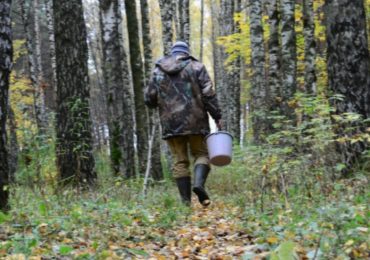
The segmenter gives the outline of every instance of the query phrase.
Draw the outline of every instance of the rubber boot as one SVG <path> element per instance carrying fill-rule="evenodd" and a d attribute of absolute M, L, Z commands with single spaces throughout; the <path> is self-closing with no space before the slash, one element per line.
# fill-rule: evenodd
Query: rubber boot
<path fill-rule="evenodd" d="M 190 175 L 189 177 L 185 177 L 177 178 L 176 181 L 179 191 L 182 201 L 185 205 L 190 206 L 191 202 L 191 180 Z"/>
<path fill-rule="evenodd" d="M 207 165 L 203 164 L 199 164 L 195 166 L 194 173 L 194 182 L 193 191 L 198 197 L 199 201 L 203 206 L 207 206 L 211 203 L 208 195 L 205 189 L 205 183 L 208 176 L 209 170 L 210 172 L 210 167 Z"/>

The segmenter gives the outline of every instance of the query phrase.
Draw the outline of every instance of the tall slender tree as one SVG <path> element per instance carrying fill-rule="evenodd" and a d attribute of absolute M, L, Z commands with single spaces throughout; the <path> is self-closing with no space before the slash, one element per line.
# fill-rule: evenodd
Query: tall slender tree
<path fill-rule="evenodd" d="M 174 31 L 173 33 L 174 12 L 176 11 L 173 6 L 175 6 L 171 0 L 158 0 L 159 2 L 161 16 L 162 26 L 162 34 L 163 44 L 164 54 L 167 55 L 169 54 L 172 46 Z"/>
<path fill-rule="evenodd" d="M 214 72 L 221 74 L 215 78 L 218 78 L 218 82 L 216 86 L 218 96 L 221 108 L 223 112 L 223 116 L 224 126 L 225 130 L 230 130 L 230 111 L 232 110 L 230 106 L 230 97 L 228 92 L 231 87 L 230 76 L 225 65 L 227 56 L 224 46 L 219 51 L 220 60 L 218 66 L 218 71 Z M 225 0 L 221 0 L 220 3 L 218 19 L 219 21 L 219 36 L 226 36 L 231 35 L 234 31 L 233 21 L 234 7 L 234 1 Z"/>
<path fill-rule="evenodd" d="M 221 46 L 220 46 L 216 43 L 217 39 L 220 35 L 220 31 L 219 16 L 220 12 L 219 10 L 219 6 L 216 1 L 210 1 L 211 14 L 212 22 L 212 49 L 214 80 L 215 85 L 217 90 L 217 94 L 220 101 L 221 96 L 220 95 L 220 91 L 222 88 L 221 83 L 222 85 L 222 53 Z M 221 107 L 222 107 L 221 101 L 220 103 Z"/>
<path fill-rule="evenodd" d="M 281 90 L 281 77 L 280 72 L 281 66 L 280 62 L 281 56 L 280 50 L 279 33 L 279 28 L 280 20 L 278 8 L 279 0 L 269 0 L 268 3 L 269 28 L 270 28 L 268 44 L 269 63 L 268 70 L 268 76 L 269 102 L 269 111 L 280 110 Z"/>
<path fill-rule="evenodd" d="M 149 140 L 148 135 L 149 131 L 148 126 L 149 123 L 148 118 L 148 112 L 144 102 L 144 95 L 143 91 L 145 86 L 144 77 L 144 70 L 141 50 L 139 24 L 137 16 L 136 1 L 129 0 L 125 0 L 127 22 L 130 53 L 130 62 L 134 88 L 135 110 L 136 127 L 137 147 L 139 166 L 139 170 L 141 174 L 145 173 Z"/>
<path fill-rule="evenodd" d="M 204 35 L 204 0 L 201 0 L 201 7 L 200 24 L 200 51 L 199 56 L 200 62 L 203 62 L 203 55 Z"/>
<path fill-rule="evenodd" d="M 237 57 L 233 63 L 231 69 L 229 79 L 230 77 L 229 96 L 230 100 L 229 102 L 230 106 L 229 113 L 229 118 L 230 122 L 229 129 L 230 133 L 234 136 L 235 140 L 240 141 L 240 123 L 241 117 L 240 119 L 241 113 L 240 99 L 241 83 L 241 57 Z M 234 13 L 241 13 L 241 0 L 235 0 L 234 5 L 234 11 L 231 17 L 234 17 Z M 240 28 L 240 24 L 233 21 L 234 25 L 234 29 L 233 33 L 240 34 L 241 30 Z"/>
<path fill-rule="evenodd" d="M 281 10 L 281 57 L 282 65 L 281 63 L 282 75 L 282 104 L 283 112 L 289 119 L 294 119 L 294 112 L 292 108 L 289 104 L 289 102 L 293 97 L 296 91 L 297 86 L 296 85 L 297 63 L 296 46 L 295 19 L 295 0 L 281 0 L 280 8 Z"/>
<path fill-rule="evenodd" d="M 73 0 L 65 1 L 53 0 L 57 72 L 57 104 L 56 125 L 57 145 L 56 143 L 57 159 L 57 167 L 61 180 L 65 183 L 72 183 L 77 185 L 94 184 L 96 177 L 94 158 L 92 152 L 92 132 L 89 108 L 89 96 L 88 69 L 87 63 L 88 59 L 88 50 L 86 38 L 86 26 L 84 21 L 82 0 Z"/>
<path fill-rule="evenodd" d="M 251 105 L 253 114 L 252 118 L 252 122 L 254 142 L 258 144 L 264 140 L 263 136 L 266 130 L 267 96 L 265 76 L 265 54 L 262 18 L 262 0 L 250 0 L 250 32 L 251 40 L 252 72 L 253 70 L 251 93 Z"/>
<path fill-rule="evenodd" d="M 313 4 L 313 0 L 303 0 L 303 24 L 304 28 L 305 50 L 305 56 L 304 60 L 305 66 L 305 89 L 306 93 L 316 94 L 317 90 L 316 81 L 316 71 L 315 67 L 316 61 L 316 51 L 315 34 L 314 13 Z"/>
<path fill-rule="evenodd" d="M 342 99 L 332 99 L 332 103 L 336 109 L 335 114 L 354 113 L 361 115 L 363 119 L 369 119 L 370 115 L 370 59 L 368 45 L 368 38 L 366 26 L 366 18 L 364 5 L 364 1 L 360 0 L 327 0 L 325 12 L 326 16 L 327 56 L 327 62 L 329 86 L 333 93 L 342 95 Z M 338 151 L 342 156 L 343 161 L 347 166 L 345 173 L 350 169 L 368 145 L 365 141 L 359 141 L 352 144 L 349 140 L 342 144 L 338 144 Z M 349 124 L 344 124 L 338 130 L 338 134 L 347 138 L 351 138 L 364 132 L 369 126 L 369 122 L 365 123 L 360 122 Z"/>
<path fill-rule="evenodd" d="M 26 0 L 20 0 L 20 8 L 23 26 L 24 31 L 26 40 L 26 44 L 28 63 L 29 76 L 31 81 L 32 87 L 34 88 L 33 95 L 33 105 L 35 120 L 37 126 L 39 130 L 43 131 L 42 111 L 42 107 L 43 103 L 41 100 L 39 79 L 37 75 L 38 71 L 37 70 L 37 59 L 34 50 L 34 36 L 33 38 L 34 33 L 31 26 L 31 14 L 35 14 L 35 5 L 33 4 L 30 6 Z"/>
<path fill-rule="evenodd" d="M 128 58 L 123 46 L 124 46 L 121 23 L 122 21 L 119 0 L 100 0 L 101 33 L 103 48 L 103 70 L 106 87 L 108 112 L 108 121 L 110 141 L 110 153 L 113 171 L 117 176 L 120 172 L 126 177 L 131 177 L 135 175 L 134 131 L 133 127 L 127 127 L 128 125 L 133 126 L 134 124 L 132 109 L 133 105 L 131 101 L 130 84 L 128 64 Z"/>
<path fill-rule="evenodd" d="M 38 119 L 40 127 L 40 132 L 43 133 L 46 131 L 47 125 L 47 119 L 45 101 L 45 92 L 43 86 L 45 84 L 44 79 L 44 71 L 42 61 L 41 41 L 40 18 L 40 12 L 39 14 L 40 7 L 39 0 L 33 0 L 34 31 L 35 57 L 35 69 L 37 77 L 37 82 L 38 86 L 37 87 L 38 95 L 36 100 L 39 111 Z"/>
<path fill-rule="evenodd" d="M 54 20 L 53 16 L 52 1 L 54 0 L 45 0 L 45 4 L 44 2 L 45 7 L 47 23 L 48 35 L 50 54 L 51 61 L 52 81 L 52 86 L 54 90 L 53 93 L 56 94 L 56 84 L 57 86 L 56 77 L 56 67 L 55 46 L 54 25 Z M 54 98 L 55 100 L 55 95 Z"/>
<path fill-rule="evenodd" d="M 145 81 L 145 85 L 147 85 L 149 81 L 151 74 L 153 64 L 152 63 L 152 53 L 150 32 L 149 13 L 148 4 L 148 0 L 141 0 L 141 13 L 142 35 L 144 55 L 144 65 Z M 153 140 L 152 150 L 151 165 L 150 173 L 154 180 L 161 180 L 163 177 L 163 172 L 161 162 L 161 149 L 160 145 L 161 141 L 160 138 L 160 134 L 156 133 Z M 159 116 L 156 110 L 151 110 L 149 115 L 150 125 L 150 133 L 152 128 L 156 126 L 157 132 L 159 128 Z"/>
<path fill-rule="evenodd" d="M 190 1 L 188 0 L 180 0 L 178 3 L 178 13 L 179 15 L 178 20 L 179 26 L 178 26 L 180 30 L 178 34 L 178 40 L 184 41 L 189 44 L 190 44 L 190 15 L 189 11 L 190 7 Z"/>
<path fill-rule="evenodd" d="M 6 124 L 8 113 L 8 99 L 9 81 L 12 63 L 12 39 L 11 20 L 10 16 L 11 10 L 11 0 L 0 0 L 0 75 L 0 210 L 7 210 L 9 206 L 8 201 L 9 193 L 7 187 L 9 180 L 9 167 L 8 163 L 7 140 Z"/>

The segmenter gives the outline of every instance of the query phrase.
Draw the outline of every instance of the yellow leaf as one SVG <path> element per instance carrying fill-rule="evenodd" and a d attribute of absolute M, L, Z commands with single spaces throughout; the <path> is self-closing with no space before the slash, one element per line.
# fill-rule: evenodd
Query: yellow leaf
<path fill-rule="evenodd" d="M 352 246 L 354 243 L 354 241 L 352 240 L 348 240 L 345 244 L 346 247 Z"/>
<path fill-rule="evenodd" d="M 201 254 L 208 255 L 209 250 L 207 249 L 201 249 L 200 252 Z"/>
<path fill-rule="evenodd" d="M 278 238 L 274 236 L 270 237 L 268 237 L 267 240 L 268 243 L 272 244 L 276 244 L 278 242 Z"/>

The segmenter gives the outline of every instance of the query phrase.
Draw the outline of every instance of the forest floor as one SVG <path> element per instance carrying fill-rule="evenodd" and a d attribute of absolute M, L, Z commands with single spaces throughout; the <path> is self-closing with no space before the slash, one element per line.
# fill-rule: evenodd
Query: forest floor
<path fill-rule="evenodd" d="M 348 202 L 337 208 L 328 207 L 327 212 L 318 217 L 315 208 L 304 208 L 309 205 L 296 205 L 290 209 L 281 209 L 258 214 L 255 209 L 238 206 L 239 202 L 229 200 L 215 195 L 213 204 L 207 208 L 202 208 L 194 197 L 192 208 L 182 207 L 177 198 L 167 195 L 161 196 L 157 194 L 146 203 L 142 201 L 123 203 L 105 196 L 99 197 L 85 196 L 79 200 L 72 200 L 68 203 L 68 195 L 57 204 L 52 203 L 49 199 L 31 202 L 22 209 L 18 208 L 10 215 L 1 214 L 0 241 L 0 259 L 7 259 L 218 259 L 367 259 L 369 255 L 369 243 L 367 239 L 369 234 L 368 218 L 369 212 L 364 201 Z M 176 189 L 170 190 L 176 195 Z"/>
<path fill-rule="evenodd" d="M 79 192 L 74 189 L 67 189 L 55 193 L 49 184 L 31 188 L 24 185 L 11 187 L 11 200 L 12 210 L 6 214 L 0 212 L 0 259 L 144 259 L 278 259 L 282 260 L 297 259 L 369 259 L 369 233 L 370 223 L 368 175 L 358 175 L 352 179 L 338 180 L 330 186 L 323 186 L 327 191 L 325 195 L 313 187 L 307 195 L 302 189 L 290 189 L 287 197 L 271 188 L 264 192 L 259 190 L 258 185 L 261 174 L 256 169 L 261 166 L 254 160 L 247 169 L 244 162 L 235 162 L 232 166 L 214 170 L 211 175 L 207 184 L 213 203 L 207 208 L 203 208 L 193 195 L 192 208 L 186 207 L 181 204 L 175 184 L 170 178 L 161 183 L 151 185 L 146 196 L 142 195 L 143 182 L 141 179 L 129 181 L 109 176 L 100 176 L 100 184 L 98 190 Z"/>

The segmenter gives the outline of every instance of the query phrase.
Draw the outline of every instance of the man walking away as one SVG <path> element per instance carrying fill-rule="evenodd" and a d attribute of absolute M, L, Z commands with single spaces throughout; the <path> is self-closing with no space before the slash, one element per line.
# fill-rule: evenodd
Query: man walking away
<path fill-rule="evenodd" d="M 217 126 L 221 129 L 221 113 L 211 80 L 205 66 L 190 55 L 188 45 L 184 42 L 176 42 L 172 47 L 170 56 L 166 56 L 156 62 L 154 70 L 149 84 L 145 90 L 145 104 L 151 108 L 158 108 L 161 122 L 163 138 L 167 141 L 174 159 L 173 171 L 182 201 L 189 206 L 191 202 L 191 175 L 189 169 L 190 162 L 188 155 L 188 146 L 194 159 L 194 180 L 193 191 L 198 197 L 200 203 L 204 206 L 210 205 L 210 199 L 205 189 L 205 183 L 210 169 L 208 153 L 204 138 L 210 132 L 208 112 L 215 121 Z"/>

